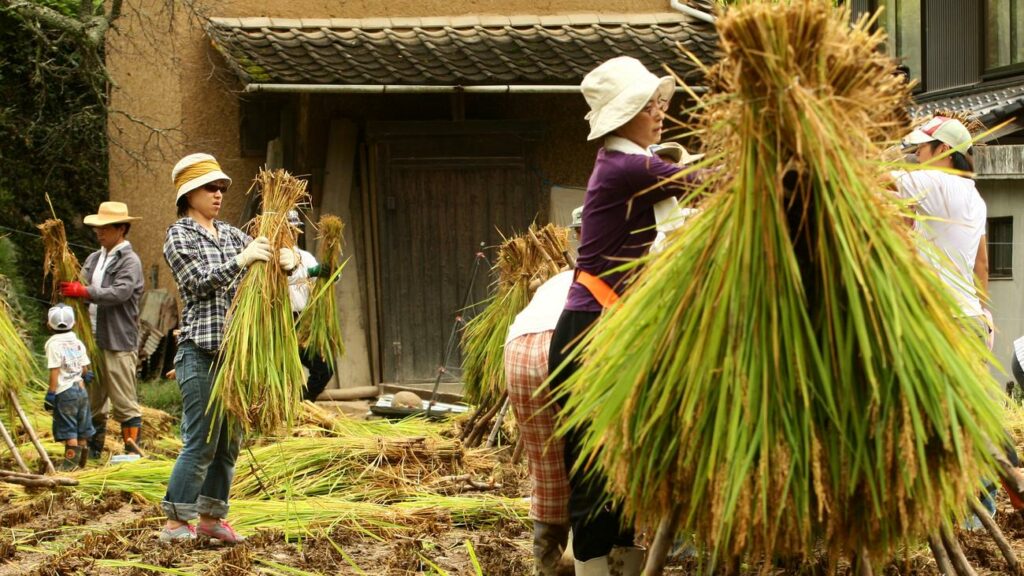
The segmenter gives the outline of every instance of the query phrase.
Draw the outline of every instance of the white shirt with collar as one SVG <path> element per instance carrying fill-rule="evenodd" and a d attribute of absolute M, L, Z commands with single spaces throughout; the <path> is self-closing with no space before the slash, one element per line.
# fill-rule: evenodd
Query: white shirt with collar
<path fill-rule="evenodd" d="M 657 235 L 651 246 L 650 251 L 654 253 L 660 252 L 664 247 L 667 233 L 679 228 L 685 223 L 686 217 L 692 214 L 696 210 L 681 208 L 676 197 L 671 197 L 657 203 L 653 206 Z M 613 135 L 605 138 L 604 145 L 605 149 L 622 153 L 642 155 L 650 157 L 655 156 L 649 149 L 642 147 L 628 139 Z"/>
<path fill-rule="evenodd" d="M 90 286 L 95 286 L 100 287 L 105 277 L 105 272 L 115 253 L 124 248 L 131 245 L 127 240 L 123 240 L 109 250 L 101 248 L 98 260 L 89 282 Z M 97 304 L 90 303 L 88 308 L 92 331 L 95 336 L 97 326 Z"/>

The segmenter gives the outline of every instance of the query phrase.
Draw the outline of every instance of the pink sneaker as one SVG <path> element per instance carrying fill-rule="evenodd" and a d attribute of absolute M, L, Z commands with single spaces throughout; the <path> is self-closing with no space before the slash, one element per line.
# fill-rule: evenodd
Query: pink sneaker
<path fill-rule="evenodd" d="M 221 520 L 218 524 L 212 525 L 201 523 L 197 525 L 196 532 L 220 543 L 234 545 L 244 541 L 245 537 L 237 534 L 227 521 Z"/>

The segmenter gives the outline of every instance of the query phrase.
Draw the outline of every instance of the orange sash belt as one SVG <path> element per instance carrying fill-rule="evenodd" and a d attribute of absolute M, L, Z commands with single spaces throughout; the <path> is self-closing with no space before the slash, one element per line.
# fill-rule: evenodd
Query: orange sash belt
<path fill-rule="evenodd" d="M 576 271 L 576 281 L 585 287 L 603 308 L 608 308 L 617 302 L 619 296 L 604 280 L 585 271 L 578 269 Z"/>

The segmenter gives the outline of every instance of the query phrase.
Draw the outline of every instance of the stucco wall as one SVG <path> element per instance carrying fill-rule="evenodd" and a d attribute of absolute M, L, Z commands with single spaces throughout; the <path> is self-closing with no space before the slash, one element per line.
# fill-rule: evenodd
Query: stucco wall
<path fill-rule="evenodd" d="M 992 311 L 997 331 L 994 352 L 999 367 L 992 370 L 1000 383 L 1013 380 L 1010 361 L 1012 357 L 1012 341 L 1018 337 L 1024 335 L 1024 179 L 1008 180 L 979 180 L 978 187 L 987 205 L 989 218 L 1008 216 L 1013 216 L 1013 277 L 1009 279 L 991 280 L 989 287 L 992 299 Z"/>

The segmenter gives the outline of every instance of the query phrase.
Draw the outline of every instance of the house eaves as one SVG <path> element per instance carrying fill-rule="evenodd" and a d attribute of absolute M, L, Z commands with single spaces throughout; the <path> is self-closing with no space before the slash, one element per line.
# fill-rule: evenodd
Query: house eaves
<path fill-rule="evenodd" d="M 686 51 L 707 65 L 718 58 L 717 38 L 713 24 L 676 12 L 641 14 L 589 14 L 412 18 L 326 19 L 210 18 L 206 30 L 212 42 L 244 84 L 263 91 L 385 92 L 389 86 L 391 92 L 437 91 L 465 87 L 471 92 L 561 92 L 578 85 L 584 75 L 604 60 L 623 55 L 636 57 L 652 70 L 668 69 L 694 83 L 702 77 Z"/>

